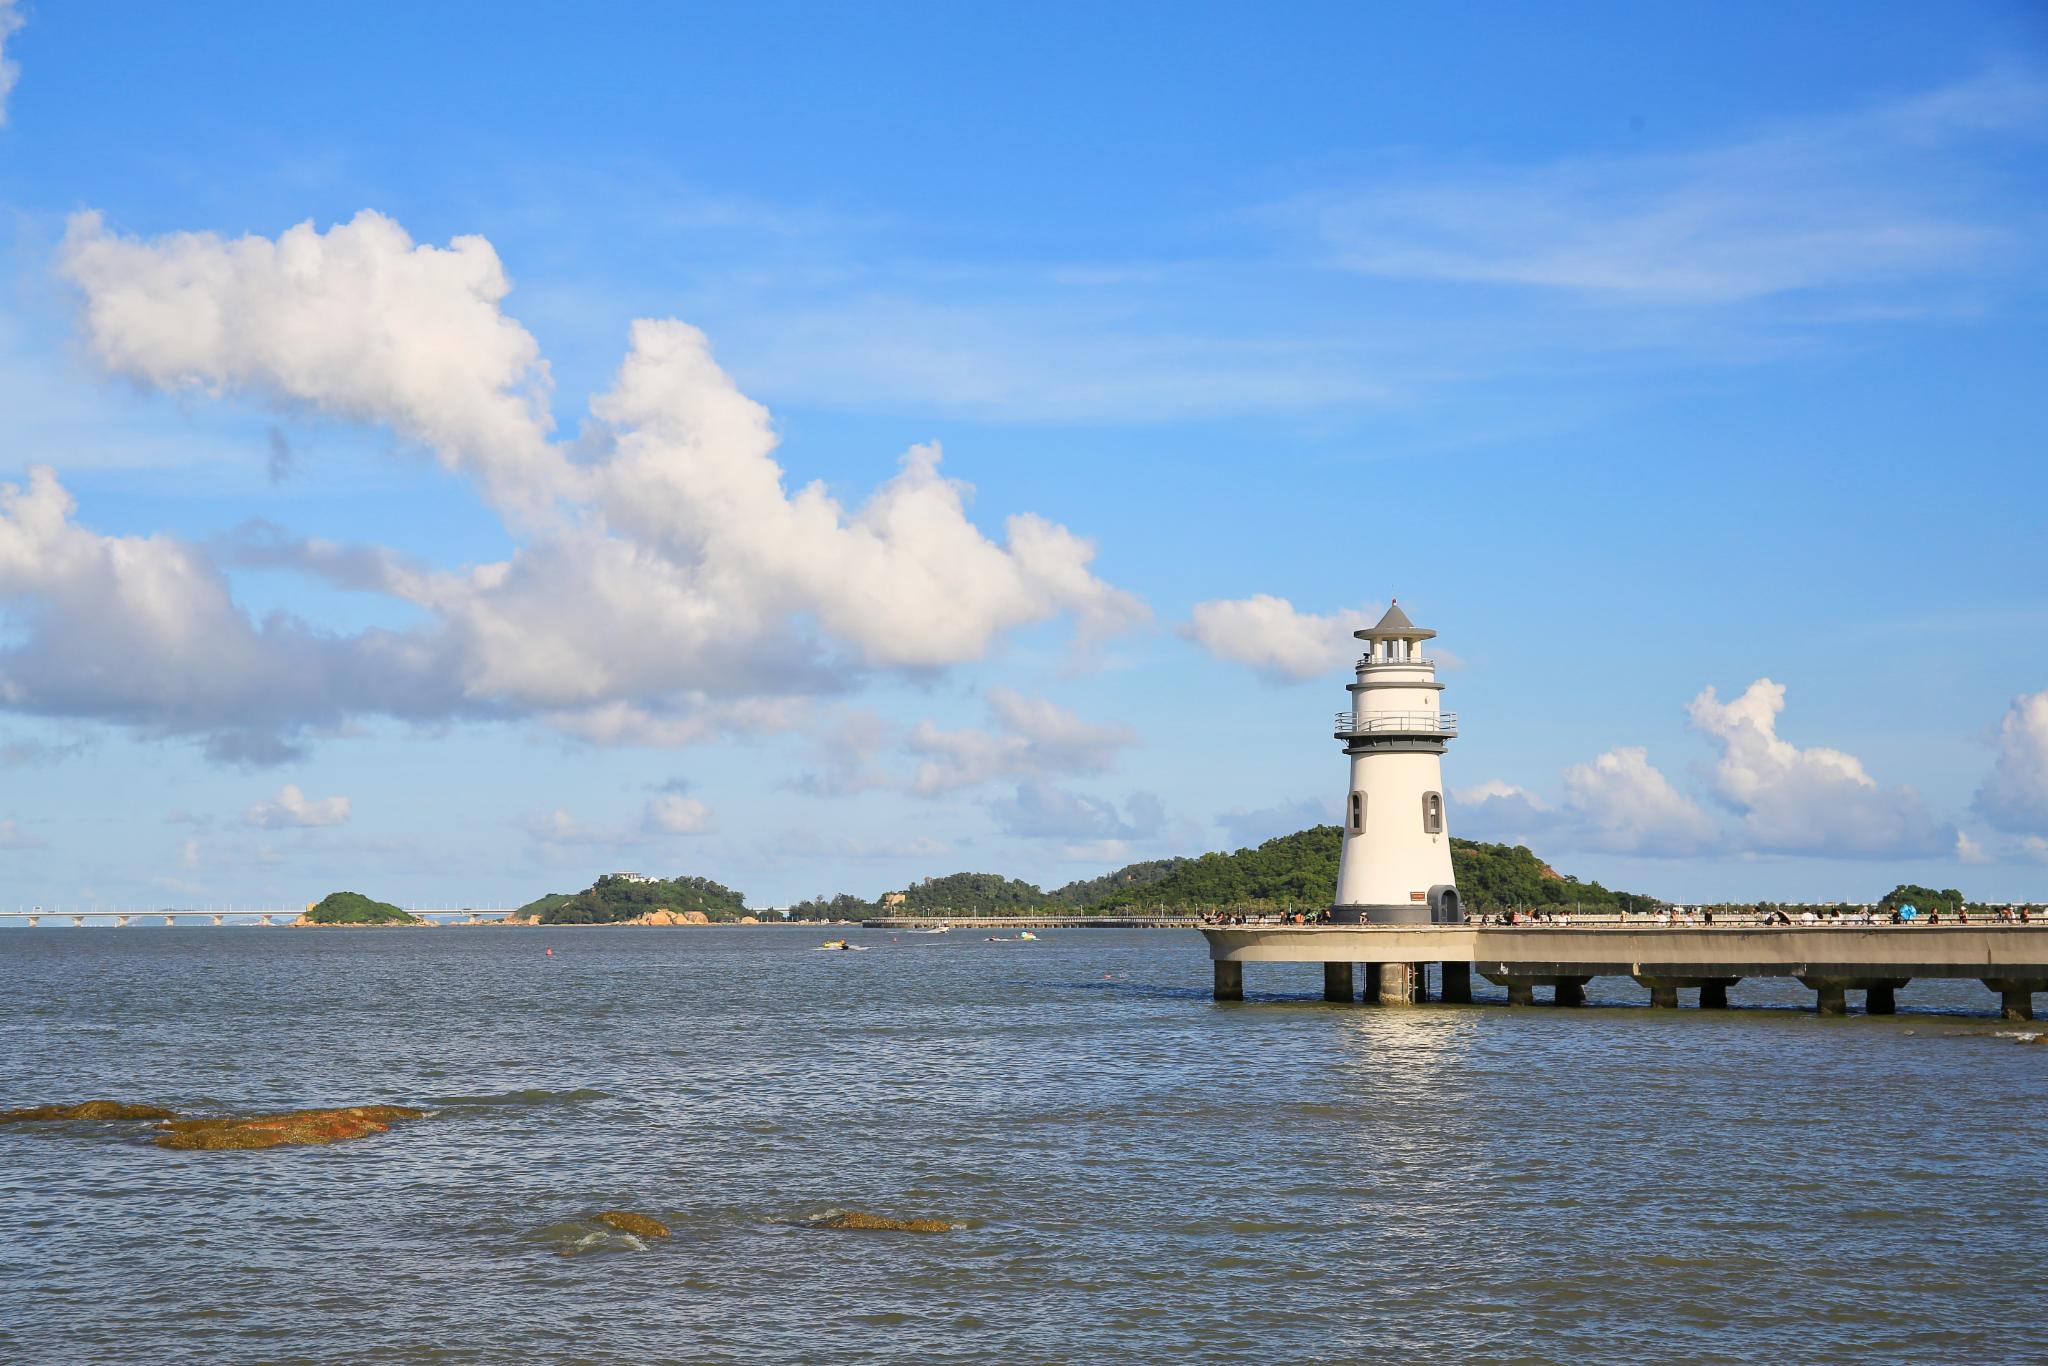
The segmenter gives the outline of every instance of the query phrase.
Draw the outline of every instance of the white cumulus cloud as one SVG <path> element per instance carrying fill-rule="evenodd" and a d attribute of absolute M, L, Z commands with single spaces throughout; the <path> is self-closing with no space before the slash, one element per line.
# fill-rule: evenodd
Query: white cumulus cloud
<path fill-rule="evenodd" d="M 15 628 L 0 656 L 0 706 L 202 737 L 218 757 L 275 761 L 291 755 L 306 733 L 372 714 L 411 720 L 524 717 L 592 744 L 666 745 L 801 726 L 805 700 L 857 685 L 862 670 L 930 671 L 982 658 L 1005 632 L 1064 615 L 1085 643 L 1144 621 L 1145 604 L 1094 575 L 1089 541 L 1033 513 L 1011 515 L 997 540 L 968 518 L 969 487 L 941 474 L 937 446 L 914 446 L 866 500 L 848 505 L 817 482 L 789 489 L 768 412 L 735 388 L 698 330 L 675 320 L 635 323 L 628 354 L 574 451 L 551 438 L 547 365 L 531 335 L 501 310 L 510 285 L 495 250 L 480 236 L 416 245 L 396 222 L 368 210 L 324 233 L 305 223 L 272 239 L 187 233 L 143 240 L 116 235 L 94 214 L 74 219 L 59 266 L 80 293 L 86 346 L 108 370 L 165 391 L 231 394 L 389 428 L 471 477 L 519 542 L 506 560 L 451 570 L 419 565 L 381 547 L 337 545 L 258 526 L 200 548 L 168 537 L 104 537 L 73 521 L 73 501 L 46 469 L 0 495 L 0 624 Z M 245 564 L 285 570 L 410 604 L 420 619 L 406 631 L 337 632 L 279 613 L 256 623 L 234 600 L 224 568 Z"/>
<path fill-rule="evenodd" d="M 1918 794 L 1908 787 L 1882 788 L 1854 755 L 1826 747 L 1801 748 L 1778 736 L 1775 725 L 1785 706 L 1785 687 L 1767 678 L 1756 680 L 1740 695 L 1724 703 L 1710 685 L 1687 706 L 1692 726 L 1718 743 L 1722 754 L 1711 776 L 1714 793 L 1739 815 L 1744 844 L 1763 852 L 1875 858 L 1951 855 L 1956 849 L 1956 830 L 1933 819 Z"/>
<path fill-rule="evenodd" d="M 1562 798 L 1552 801 L 1512 784 L 1493 779 L 1458 791 L 1450 819 L 1459 834 L 1537 847 L 1617 853 L 1646 857 L 1686 857 L 1726 843 L 1711 817 L 1691 798 L 1677 790 L 1640 747 L 1618 747 L 1564 770 Z"/>
<path fill-rule="evenodd" d="M 647 803 L 643 815 L 643 826 L 649 834 L 688 835 L 702 834 L 708 827 L 712 809 L 702 800 L 674 793 L 657 795 Z"/>
<path fill-rule="evenodd" d="M 252 804 L 244 813 L 244 823 L 260 828 L 270 829 L 331 827 L 346 822 L 351 814 L 351 800 L 346 796 L 339 795 L 310 800 L 298 786 L 287 784 L 272 798 Z"/>
<path fill-rule="evenodd" d="M 1618 853 L 1672 857 L 1703 852 L 1718 843 L 1714 821 L 1690 798 L 1677 790 L 1649 760 L 1644 747 L 1617 747 L 1588 762 L 1570 766 L 1564 771 L 1565 805 L 1580 833 L 1580 847 Z"/>
<path fill-rule="evenodd" d="M 1974 806 L 1996 829 L 2022 836 L 2048 833 L 2048 690 L 2016 697 L 1999 725 L 1993 769 L 1975 796 Z"/>
<path fill-rule="evenodd" d="M 1372 624 L 1374 613 L 1368 608 L 1323 615 L 1299 611 L 1285 598 L 1263 593 L 1240 599 L 1215 599 L 1196 604 L 1180 633 L 1216 657 L 1243 664 L 1269 678 L 1284 682 L 1297 682 L 1342 671 L 1361 650 L 1351 633 Z"/>
<path fill-rule="evenodd" d="M 986 698 L 997 729 L 942 730 L 928 721 L 919 724 L 905 743 L 909 751 L 923 756 L 910 786 L 917 795 L 931 796 L 1002 779 L 1105 772 L 1113 766 L 1119 751 L 1138 742 L 1135 732 L 1126 727 L 1094 725 L 1045 699 L 1026 697 L 1008 688 L 994 688 Z"/>

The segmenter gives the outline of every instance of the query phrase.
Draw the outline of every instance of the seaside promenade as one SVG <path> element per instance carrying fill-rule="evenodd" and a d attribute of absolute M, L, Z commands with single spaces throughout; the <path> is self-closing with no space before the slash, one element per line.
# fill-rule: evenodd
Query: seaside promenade
<path fill-rule="evenodd" d="M 1366 1002 L 1407 1004 L 1424 1001 L 1427 964 L 1441 964 L 1439 1000 L 1469 1002 L 1473 972 L 1507 989 L 1509 1004 L 1532 1004 L 1540 987 L 1560 1006 L 1583 1004 L 1585 983 L 1596 977 L 1629 976 L 1648 991 L 1652 1006 L 1676 1007 L 1680 989 L 1697 989 L 1702 1007 L 1726 1006 L 1728 988 L 1745 977 L 1795 978 L 1814 992 L 1819 1014 L 1845 1014 L 1848 992 L 1862 992 L 1868 1014 L 1893 1013 L 1897 991 L 1919 978 L 1977 979 L 1999 996 L 2005 1019 L 2032 1019 L 2034 994 L 2048 989 L 2048 925 L 1980 921 L 1972 923 L 1731 925 L 1615 923 L 1590 924 L 1326 925 L 1257 924 L 1201 926 L 1213 959 L 1215 1000 L 1243 1000 L 1245 963 L 1322 964 L 1326 1000 L 1358 1000 L 1360 973 Z"/>

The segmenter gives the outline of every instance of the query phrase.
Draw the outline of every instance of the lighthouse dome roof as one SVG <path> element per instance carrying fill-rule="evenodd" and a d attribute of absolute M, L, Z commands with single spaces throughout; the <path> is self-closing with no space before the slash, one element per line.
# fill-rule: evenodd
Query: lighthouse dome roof
<path fill-rule="evenodd" d="M 1395 599 L 1377 624 L 1371 628 L 1354 632 L 1355 638 L 1366 640 L 1396 639 L 1419 640 L 1433 638 L 1436 634 L 1433 630 L 1417 627 L 1401 609 Z"/>

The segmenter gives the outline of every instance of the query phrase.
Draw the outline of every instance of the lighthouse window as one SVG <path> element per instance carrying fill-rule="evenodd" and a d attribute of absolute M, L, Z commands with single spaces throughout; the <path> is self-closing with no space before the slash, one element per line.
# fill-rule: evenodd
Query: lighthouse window
<path fill-rule="evenodd" d="M 1348 821 L 1349 829 L 1354 833 L 1362 833 L 1365 827 L 1365 793 L 1355 791 L 1349 794 L 1349 812 Z"/>
<path fill-rule="evenodd" d="M 1436 834 L 1441 833 L 1443 825 L 1441 795 L 1436 792 L 1428 792 L 1423 795 L 1423 826 L 1426 833 Z"/>

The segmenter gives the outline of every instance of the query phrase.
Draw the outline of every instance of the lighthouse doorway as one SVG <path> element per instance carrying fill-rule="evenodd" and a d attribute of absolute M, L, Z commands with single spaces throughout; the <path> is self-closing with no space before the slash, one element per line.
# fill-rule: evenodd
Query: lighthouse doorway
<path fill-rule="evenodd" d="M 1428 895 L 1431 922 L 1438 924 L 1459 924 L 1465 921 L 1461 899 L 1455 887 L 1440 885 L 1431 889 Z"/>

